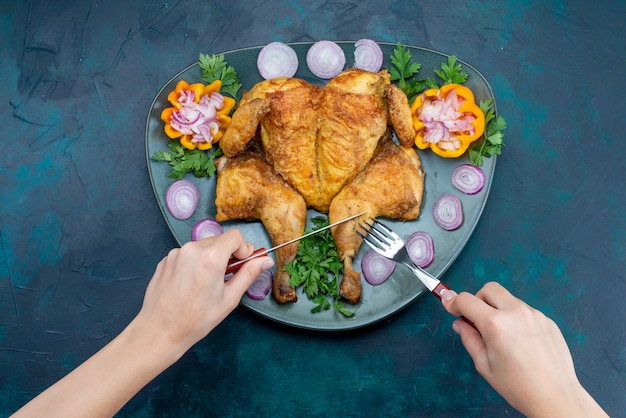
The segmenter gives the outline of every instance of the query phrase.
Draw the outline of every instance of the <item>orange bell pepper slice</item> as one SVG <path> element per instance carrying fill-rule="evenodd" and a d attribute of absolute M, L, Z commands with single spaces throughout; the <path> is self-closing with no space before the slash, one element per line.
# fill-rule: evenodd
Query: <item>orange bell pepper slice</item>
<path fill-rule="evenodd" d="M 167 98 L 172 106 L 164 109 L 161 114 L 161 118 L 164 123 L 164 131 L 167 136 L 172 139 L 180 138 L 181 145 L 190 150 L 196 149 L 207 150 L 222 137 L 225 130 L 229 125 L 231 120 L 229 115 L 236 103 L 235 99 L 223 95 L 223 102 L 222 107 L 216 110 L 217 115 L 215 119 L 219 127 L 218 131 L 212 131 L 211 141 L 192 142 L 195 135 L 181 132 L 172 126 L 172 118 L 174 113 L 179 111 L 186 106 L 180 99 L 183 92 L 193 92 L 193 103 L 199 103 L 204 96 L 210 96 L 215 93 L 220 94 L 221 84 L 221 80 L 217 80 L 207 85 L 200 83 L 190 84 L 184 80 L 180 80 L 176 85 L 175 89 L 168 94 Z"/>
<path fill-rule="evenodd" d="M 438 89 L 428 89 L 418 96 L 411 107 L 414 127 L 417 133 L 414 144 L 420 149 L 430 149 L 436 154 L 445 158 L 457 158 L 464 154 L 471 144 L 483 135 L 485 127 L 485 118 L 483 112 L 475 102 L 474 96 L 471 90 L 465 86 L 458 84 L 447 84 Z M 442 105 L 448 98 L 452 92 L 456 93 L 458 106 L 454 109 L 457 119 L 449 120 L 444 120 L 450 114 L 442 115 L 442 120 L 438 120 L 430 111 L 428 118 L 421 117 L 423 110 L 434 110 L 432 109 L 421 109 L 425 106 L 433 106 L 433 102 Z M 463 119 L 471 121 L 471 128 L 462 130 L 458 128 L 450 127 L 450 122 Z M 444 138 L 439 138 L 439 141 L 432 141 L 428 131 L 436 128 L 442 131 Z M 446 103 L 450 105 L 451 100 Z"/>

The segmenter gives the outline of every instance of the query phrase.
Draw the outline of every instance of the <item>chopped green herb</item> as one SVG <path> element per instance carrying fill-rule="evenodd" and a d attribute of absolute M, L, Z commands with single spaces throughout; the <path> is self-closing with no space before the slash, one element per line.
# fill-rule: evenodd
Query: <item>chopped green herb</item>
<path fill-rule="evenodd" d="M 493 107 L 493 99 L 491 98 L 478 103 L 485 116 L 485 129 L 484 140 L 479 144 L 470 149 L 469 154 L 469 158 L 471 163 L 477 166 L 482 166 L 484 157 L 490 158 L 492 156 L 501 154 L 501 149 L 504 144 L 503 139 L 504 135 L 502 131 L 506 128 L 506 123 L 503 117 L 495 115 L 495 111 Z"/>
<path fill-rule="evenodd" d="M 310 312 L 315 313 L 330 309 L 332 307 L 338 312 L 347 317 L 351 316 L 355 313 L 346 309 L 345 304 L 339 300 L 339 277 L 343 270 L 343 264 L 339 257 L 335 242 L 329 229 L 303 239 L 299 244 L 296 257 L 292 262 L 286 264 L 285 269 L 290 274 L 290 285 L 296 288 L 303 285 L 304 294 L 317 305 Z M 329 224 L 327 218 L 321 217 L 314 217 L 312 221 L 315 227 L 306 229 L 305 233 L 321 228 Z"/>
<path fill-rule="evenodd" d="M 221 92 L 227 94 L 233 98 L 237 99 L 237 95 L 242 86 L 238 78 L 235 68 L 226 63 L 223 54 L 215 55 L 199 54 L 199 67 L 200 67 L 203 80 L 207 83 L 211 83 L 216 80 L 222 80 Z"/>
<path fill-rule="evenodd" d="M 195 177 L 209 177 L 215 174 L 215 160 L 222 155 L 221 149 L 216 147 L 206 151 L 197 149 L 191 150 L 184 147 L 177 138 L 171 141 L 168 145 L 170 152 L 164 151 L 157 152 L 150 158 L 156 161 L 164 161 L 169 163 L 172 168 L 171 173 L 166 177 L 181 180 L 185 174 L 189 172 L 193 173 Z"/>

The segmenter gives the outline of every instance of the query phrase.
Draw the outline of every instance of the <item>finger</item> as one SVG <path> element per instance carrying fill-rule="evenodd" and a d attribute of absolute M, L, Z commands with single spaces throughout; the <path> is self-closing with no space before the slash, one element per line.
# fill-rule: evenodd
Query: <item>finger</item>
<path fill-rule="evenodd" d="M 498 309 L 503 309 L 511 306 L 516 303 L 519 303 L 519 299 L 512 295 L 510 292 L 497 282 L 488 282 L 476 293 L 476 297 L 484 301 L 491 306 Z"/>
<path fill-rule="evenodd" d="M 238 258 L 245 258 L 251 254 L 253 250 L 253 245 L 246 242 L 240 230 L 233 228 L 226 231 L 222 234 L 218 236 L 208 237 L 202 240 L 198 241 L 205 249 L 211 248 L 214 251 L 223 251 L 223 258 L 225 262 L 233 255 Z M 217 247 L 216 243 L 219 239 L 219 244 Z"/>
<path fill-rule="evenodd" d="M 463 345 L 474 362 L 477 370 L 485 370 L 484 366 L 485 366 L 488 360 L 486 346 L 480 333 L 473 327 L 462 320 L 455 320 L 453 324 L 453 328 L 460 336 Z"/>
<path fill-rule="evenodd" d="M 237 248 L 231 251 L 229 257 L 233 256 L 238 259 L 244 259 L 250 256 L 253 252 L 255 248 L 254 244 L 246 241 L 245 240 L 240 230 L 234 229 L 228 230 L 233 232 L 236 236 Z"/>
<path fill-rule="evenodd" d="M 274 262 L 272 258 L 267 256 L 262 256 L 250 260 L 243 264 L 236 274 L 229 280 L 225 284 L 226 291 L 230 294 L 230 296 L 239 300 L 246 290 L 256 279 L 263 271 L 271 268 L 274 266 Z"/>
<path fill-rule="evenodd" d="M 487 317 L 493 313 L 494 309 L 479 298 L 467 292 L 462 292 L 457 295 L 452 291 L 447 291 L 442 294 L 442 302 L 446 310 L 453 315 L 467 318 L 480 329 L 479 324 L 483 318 Z"/>

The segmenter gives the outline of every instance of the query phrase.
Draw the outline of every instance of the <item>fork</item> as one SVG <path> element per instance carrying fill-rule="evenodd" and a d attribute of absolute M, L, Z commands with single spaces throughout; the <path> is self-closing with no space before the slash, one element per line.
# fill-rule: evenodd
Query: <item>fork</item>
<path fill-rule="evenodd" d="M 442 294 L 445 290 L 449 290 L 449 287 L 429 273 L 413 263 L 410 258 L 404 242 L 400 236 L 391 229 L 379 221 L 373 218 L 373 224 L 363 220 L 358 226 L 366 232 L 365 235 L 358 230 L 356 231 L 362 238 L 367 245 L 384 257 L 404 265 L 410 269 L 432 294 L 441 300 Z M 459 317 L 476 329 L 475 325 L 464 316 Z"/>

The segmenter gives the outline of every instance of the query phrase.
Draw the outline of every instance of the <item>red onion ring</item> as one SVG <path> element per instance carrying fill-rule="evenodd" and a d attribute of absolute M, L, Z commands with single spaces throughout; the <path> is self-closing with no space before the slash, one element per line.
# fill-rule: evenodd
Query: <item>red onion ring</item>
<path fill-rule="evenodd" d="M 206 218 L 197 222 L 193 227 L 191 233 L 191 241 L 197 241 L 208 237 L 221 235 L 224 231 L 222 226 L 214 219 L 210 218 Z"/>
<path fill-rule="evenodd" d="M 405 243 L 410 259 L 418 266 L 424 268 L 428 266 L 433 262 L 435 253 L 434 248 L 434 242 L 432 236 L 426 232 L 422 231 L 418 231 L 410 235 L 407 239 Z"/>
<path fill-rule="evenodd" d="M 199 189 L 190 181 L 184 179 L 176 181 L 169 186 L 166 192 L 166 206 L 173 217 L 180 220 L 185 220 L 192 216 L 196 209 L 200 196 Z"/>
<path fill-rule="evenodd" d="M 368 250 L 364 255 L 361 261 L 361 269 L 364 279 L 371 285 L 376 286 L 382 284 L 390 277 L 394 270 L 396 265 L 394 261 L 384 257 L 373 250 Z"/>
<path fill-rule="evenodd" d="M 453 186 L 463 193 L 471 195 L 476 194 L 482 190 L 486 181 L 486 176 L 480 167 L 469 164 L 462 164 L 455 168 L 452 173 L 451 180 Z"/>
<path fill-rule="evenodd" d="M 290 77 L 294 76 L 298 67 L 298 58 L 296 53 L 290 46 L 280 42 L 271 42 L 261 49 L 257 58 L 257 68 L 262 77 L 267 80 L 281 76 Z"/>
<path fill-rule="evenodd" d="M 346 61 L 345 54 L 339 45 L 331 41 L 323 41 L 325 40 L 317 42 L 311 46 L 307 53 L 306 60 L 310 71 L 316 76 L 323 79 L 331 79 L 340 73 L 344 68 Z"/>
<path fill-rule="evenodd" d="M 269 293 L 272 287 L 273 279 L 273 274 L 271 270 L 264 270 L 246 290 L 246 295 L 250 298 L 254 300 L 263 300 Z"/>
<path fill-rule="evenodd" d="M 376 42 L 370 39 L 360 39 L 355 43 L 354 60 L 354 67 L 371 72 L 379 72 L 382 66 L 384 57 L 381 47 Z"/>
<path fill-rule="evenodd" d="M 435 203 L 433 207 L 432 212 L 435 223 L 445 230 L 450 231 L 457 229 L 463 224 L 463 217 L 462 202 L 457 196 L 450 194 L 443 194 Z"/>

